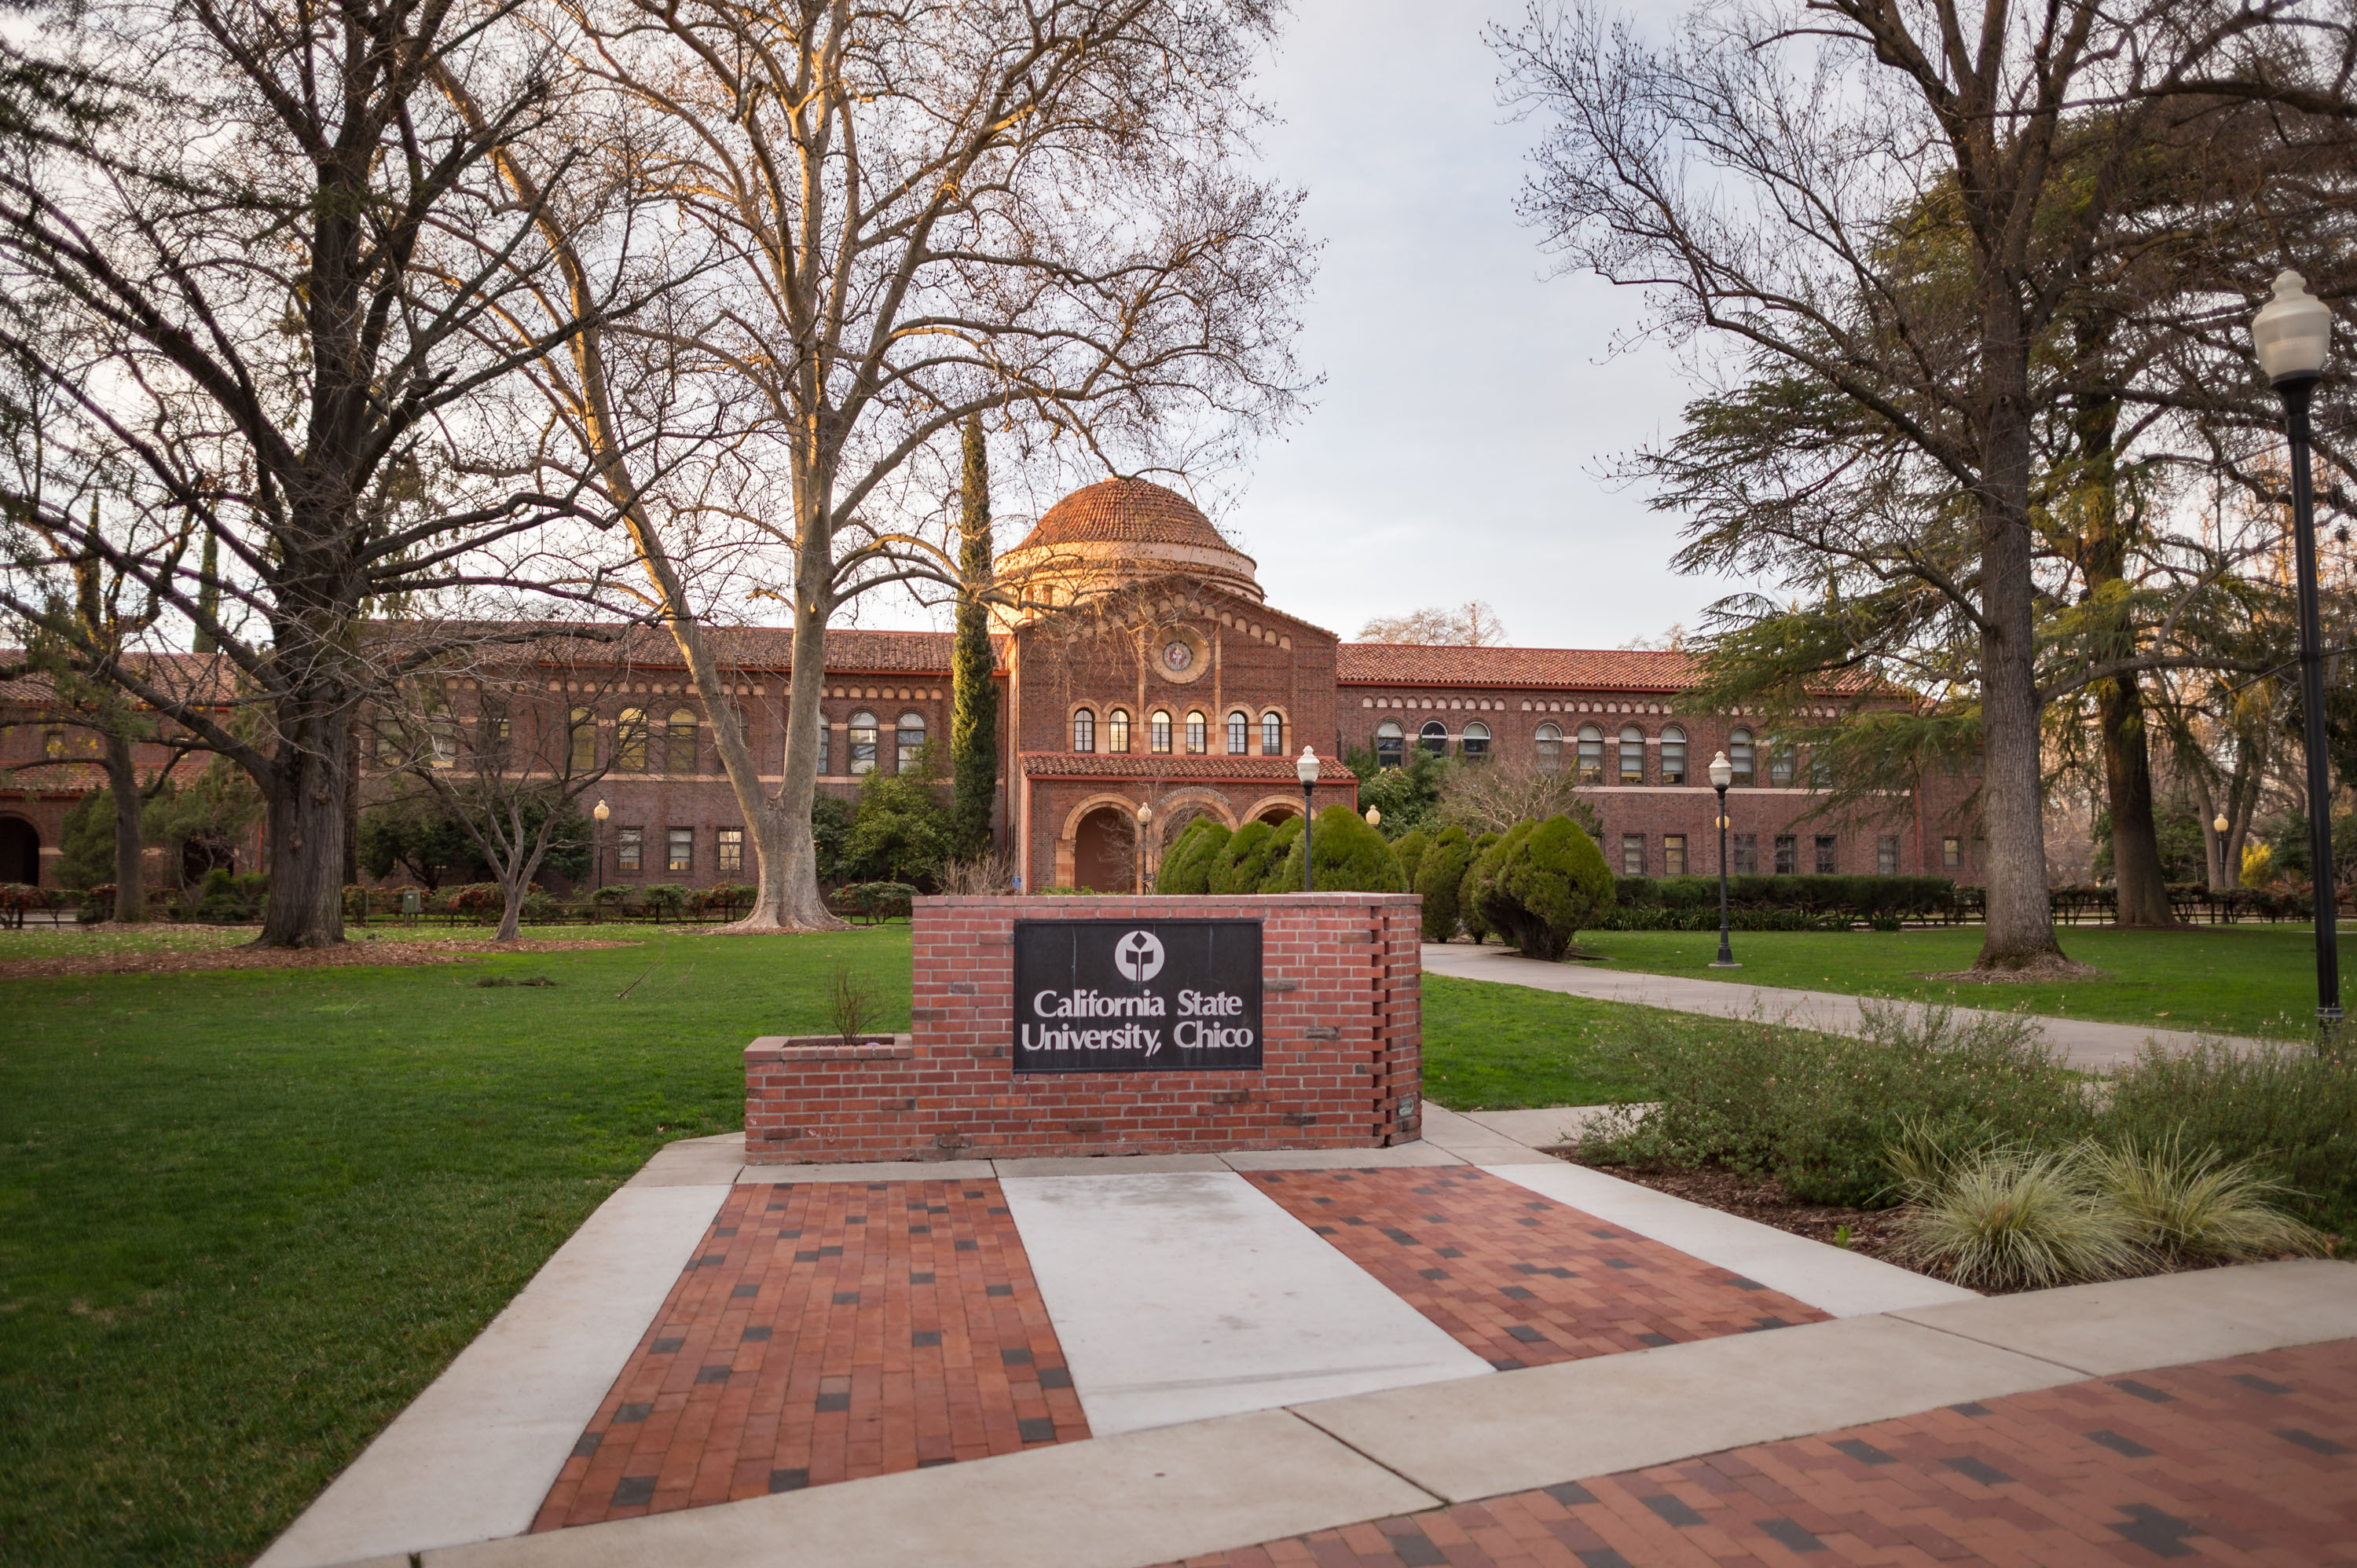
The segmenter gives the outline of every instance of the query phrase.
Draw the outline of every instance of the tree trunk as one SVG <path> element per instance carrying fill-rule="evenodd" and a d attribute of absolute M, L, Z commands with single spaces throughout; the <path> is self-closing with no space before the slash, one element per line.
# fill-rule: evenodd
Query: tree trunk
<path fill-rule="evenodd" d="M 2095 693 L 2113 852 L 2117 925 L 2124 928 L 2175 928 L 2158 845 L 2145 715 L 2139 682 L 2132 672 L 2098 684 Z M 2101 391 L 2082 396 L 2072 416 L 2079 466 L 2076 489 L 2080 555 L 2088 604 L 2094 616 L 2092 657 L 2100 663 L 2126 660 L 2136 653 L 2136 635 L 2128 601 L 2126 575 L 2130 543 L 2118 504 L 2116 460 L 2118 402 Z M 2077 323 L 2078 360 L 2083 368 L 2099 365 L 2113 325 L 2107 317 L 2086 314 Z"/>
<path fill-rule="evenodd" d="M 960 566 L 963 587 L 958 609 L 953 663 L 952 746 L 953 768 L 952 822 L 961 854 L 978 856 L 988 853 L 997 776 L 997 704 L 986 607 L 981 596 L 990 583 L 994 565 L 986 450 L 979 416 L 972 416 L 963 429 Z"/>
<path fill-rule="evenodd" d="M 344 940 L 340 874 L 344 864 L 345 789 L 343 775 L 349 756 L 350 714 L 331 699 L 323 695 L 305 703 L 298 697 L 279 703 L 280 747 L 264 785 L 270 888 L 262 931 L 254 946 L 314 948 L 336 945 Z"/>
<path fill-rule="evenodd" d="M 2139 682 L 2132 672 L 2103 684 L 2098 693 L 2097 709 L 2110 817 L 2118 925 L 2124 928 L 2167 929 L 2179 925 L 2169 905 L 2166 875 L 2158 854 L 2147 741 Z"/>
<path fill-rule="evenodd" d="M 1997 288 L 1984 318 L 1986 396 L 1980 507 L 1983 634 L 1981 660 L 1984 815 L 1987 834 L 1985 937 L 1975 969 L 2014 971 L 2060 958 L 2048 893 L 2042 821 L 2040 710 L 2034 660 L 2034 592 L 2028 509 L 2031 454 L 2026 353 L 2014 300 Z"/>
<path fill-rule="evenodd" d="M 145 802 L 139 789 L 132 742 L 127 736 L 111 728 L 102 732 L 104 765 L 113 799 L 115 825 L 115 870 L 116 892 L 113 919 L 120 924 L 135 924 L 145 922 L 143 809 Z"/>

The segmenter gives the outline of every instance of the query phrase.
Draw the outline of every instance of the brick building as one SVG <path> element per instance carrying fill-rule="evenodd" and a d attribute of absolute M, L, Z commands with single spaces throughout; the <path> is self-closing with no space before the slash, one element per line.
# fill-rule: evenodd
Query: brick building
<path fill-rule="evenodd" d="M 1232 826 L 1302 810 L 1294 760 L 1306 744 L 1328 758 L 1316 804 L 1355 801 L 1356 784 L 1339 758 L 1357 746 L 1395 764 L 1413 747 L 1576 772 L 1602 823 L 1608 862 L 1626 875 L 1717 871 L 1708 759 L 1723 747 L 1732 762 L 1730 868 L 1738 872 L 1941 873 L 1977 883 L 1980 854 L 1959 810 L 1974 781 L 1946 779 L 1877 817 L 1813 819 L 1812 758 L 1778 744 L 1753 715 L 1683 711 L 1689 663 L 1678 653 L 1357 644 L 1265 604 L 1254 564 L 1177 493 L 1143 480 L 1111 479 L 1082 489 L 1057 504 L 997 565 L 1001 582 L 1021 587 L 1024 608 L 1001 612 L 993 635 L 1002 698 L 998 836 L 1028 889 L 1071 885 L 1128 892 L 1183 822 L 1207 811 Z M 710 709 L 665 638 L 647 631 L 625 644 L 621 675 L 565 682 L 568 716 L 613 767 L 592 795 L 610 807 L 598 848 L 603 881 L 709 884 L 750 875 L 743 822 L 712 744 Z M 946 740 L 951 714 L 951 633 L 842 630 L 830 634 L 820 744 L 822 791 L 850 796 L 869 771 L 907 768 L 927 740 Z M 783 753 L 782 712 L 791 639 L 783 628 L 721 632 L 716 653 L 771 785 Z M 72 776 L 1 775 L 0 852 L 49 857 L 65 805 L 97 780 Z M 0 716 L 0 768 L 38 760 L 45 730 L 23 703 Z M 1866 699 L 1828 689 L 1828 717 Z"/>

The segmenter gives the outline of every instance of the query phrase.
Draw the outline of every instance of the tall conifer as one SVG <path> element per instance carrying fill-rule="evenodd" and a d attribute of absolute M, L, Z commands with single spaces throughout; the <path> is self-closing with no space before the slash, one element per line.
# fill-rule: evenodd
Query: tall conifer
<path fill-rule="evenodd" d="M 986 451 L 979 414 L 969 416 L 963 424 L 960 564 L 962 581 L 952 662 L 953 706 L 951 735 L 953 768 L 952 822 L 960 854 L 980 855 L 989 850 L 997 761 L 997 695 L 993 681 L 993 655 L 984 596 L 992 580 L 993 549 Z"/>

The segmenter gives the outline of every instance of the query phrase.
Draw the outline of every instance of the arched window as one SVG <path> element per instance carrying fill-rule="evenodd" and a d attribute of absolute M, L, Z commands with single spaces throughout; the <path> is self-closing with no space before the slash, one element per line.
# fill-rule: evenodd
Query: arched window
<path fill-rule="evenodd" d="M 1261 723 L 1261 744 L 1263 756 L 1282 756 L 1286 755 L 1284 734 L 1284 721 L 1278 713 L 1269 712 L 1263 715 Z"/>
<path fill-rule="evenodd" d="M 1448 734 L 1445 724 L 1437 720 L 1426 722 L 1419 733 L 1419 746 L 1435 756 L 1446 756 L 1448 747 Z"/>
<path fill-rule="evenodd" d="M 1208 720 L 1200 711 L 1190 711 L 1187 715 L 1185 723 L 1186 752 L 1189 755 L 1202 755 L 1206 753 L 1208 743 Z"/>
<path fill-rule="evenodd" d="M 428 725 L 433 767 L 447 769 L 456 768 L 458 759 L 459 741 L 458 722 L 447 707 L 436 702 L 429 714 Z"/>
<path fill-rule="evenodd" d="M 1630 725 L 1624 727 L 1620 734 L 1618 743 L 1618 781 L 1623 785 L 1641 785 L 1644 780 L 1644 737 L 1639 726 Z"/>
<path fill-rule="evenodd" d="M 1582 726 L 1577 733 L 1577 782 L 1583 784 L 1600 784 L 1603 780 L 1603 737 L 1599 727 L 1591 725 Z"/>
<path fill-rule="evenodd" d="M 1770 742 L 1770 781 L 1772 787 L 1790 788 L 1795 781 L 1795 754 L 1792 746 L 1780 738 L 1772 738 Z"/>
<path fill-rule="evenodd" d="M 570 746 L 569 771 L 577 775 L 594 770 L 596 764 L 597 721 L 593 709 L 576 706 L 569 714 L 568 732 Z"/>
<path fill-rule="evenodd" d="M 1755 751 L 1752 733 L 1748 728 L 1737 728 L 1728 736 L 1727 755 L 1733 771 L 1731 784 L 1737 787 L 1749 787 L 1755 783 Z"/>
<path fill-rule="evenodd" d="M 1250 715 L 1243 710 L 1235 710 L 1226 716 L 1226 748 L 1229 755 L 1240 756 L 1248 754 L 1249 746 Z"/>
<path fill-rule="evenodd" d="M 1089 753 L 1094 751 L 1095 738 L 1095 716 L 1092 710 L 1084 707 L 1075 711 L 1072 719 L 1072 750 L 1077 753 Z"/>
<path fill-rule="evenodd" d="M 910 710 L 899 715 L 896 726 L 897 752 L 897 772 L 914 773 L 921 767 L 920 754 L 927 739 L 925 716 Z"/>
<path fill-rule="evenodd" d="M 698 772 L 698 746 L 697 718 L 692 711 L 679 708 L 670 714 L 666 722 L 665 771 L 672 774 L 694 774 Z"/>
<path fill-rule="evenodd" d="M 855 775 L 862 775 L 875 771 L 877 759 L 877 721 L 874 713 L 863 710 L 853 714 L 849 721 L 847 733 L 848 771 Z"/>
<path fill-rule="evenodd" d="M 1660 757 L 1661 782 L 1665 785 L 1681 785 L 1687 782 L 1687 761 L 1686 736 L 1682 728 L 1674 725 L 1665 727 L 1661 734 Z"/>
<path fill-rule="evenodd" d="M 1405 740 L 1403 729 L 1397 723 L 1386 721 L 1375 731 L 1374 748 L 1379 768 L 1394 768 L 1404 766 Z"/>
<path fill-rule="evenodd" d="M 1154 754 L 1168 754 L 1171 752 L 1173 739 L 1171 716 L 1168 711 L 1157 709 L 1149 714 L 1149 749 Z"/>
<path fill-rule="evenodd" d="M 1106 719 L 1106 751 L 1115 754 L 1127 754 L 1131 748 L 1130 736 L 1131 723 L 1130 716 L 1125 709 L 1117 707 L 1109 711 Z"/>
<path fill-rule="evenodd" d="M 1562 765 L 1562 733 L 1557 725 L 1550 723 L 1541 725 L 1534 734 L 1535 764 L 1540 771 L 1549 773 L 1560 772 Z"/>
<path fill-rule="evenodd" d="M 618 719 L 614 765 L 617 770 L 626 772 L 645 772 L 649 762 L 649 729 L 647 714 L 644 710 L 633 707 L 621 710 Z"/>
<path fill-rule="evenodd" d="M 1471 762 L 1484 760 L 1488 756 L 1490 745 L 1490 732 L 1487 725 L 1479 722 L 1469 722 L 1463 728 L 1459 753 L 1465 761 Z"/>

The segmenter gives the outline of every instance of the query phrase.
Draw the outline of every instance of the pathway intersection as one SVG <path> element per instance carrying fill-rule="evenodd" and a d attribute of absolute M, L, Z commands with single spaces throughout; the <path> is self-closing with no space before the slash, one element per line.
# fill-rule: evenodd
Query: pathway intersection
<path fill-rule="evenodd" d="M 656 1563 L 1140 1568 L 1156 1563 L 1627 1563 L 1770 1561 L 1824 1549 L 1826 1562 L 2144 1562 L 2141 1553 L 2289 1563 L 2357 1555 L 2357 1277 L 2341 1263 L 2276 1264 L 1992 1300 L 1546 1156 L 1581 1112 L 1453 1114 L 1428 1107 L 1426 1143 L 1384 1151 L 752 1168 L 729 1137 L 672 1144 L 592 1218 L 488 1331 L 263 1556 L 264 1568 L 451 1568 Z"/>

